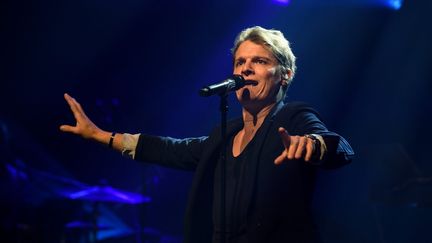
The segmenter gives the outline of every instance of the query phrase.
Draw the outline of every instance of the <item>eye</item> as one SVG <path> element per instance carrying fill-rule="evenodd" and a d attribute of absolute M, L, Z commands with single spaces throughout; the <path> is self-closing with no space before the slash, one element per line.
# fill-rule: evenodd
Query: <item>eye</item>
<path fill-rule="evenodd" d="M 255 63 L 263 65 L 268 64 L 268 61 L 264 59 L 260 59 L 262 58 L 254 60 Z"/>
<path fill-rule="evenodd" d="M 237 67 L 243 64 L 244 64 L 244 60 L 238 60 L 235 62 L 235 66 Z"/>

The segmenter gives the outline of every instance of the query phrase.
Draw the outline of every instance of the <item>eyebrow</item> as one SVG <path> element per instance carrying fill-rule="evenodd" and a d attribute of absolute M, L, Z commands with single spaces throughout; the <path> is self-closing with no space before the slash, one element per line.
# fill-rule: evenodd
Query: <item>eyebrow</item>
<path fill-rule="evenodd" d="M 253 61 L 255 59 L 263 59 L 268 61 L 272 61 L 274 60 L 268 57 L 262 56 L 254 56 L 252 57 Z M 243 57 L 238 57 L 240 58 L 235 58 L 234 61 L 243 60 L 247 59 Z M 275 59 L 276 61 L 278 60 L 276 59 Z"/>

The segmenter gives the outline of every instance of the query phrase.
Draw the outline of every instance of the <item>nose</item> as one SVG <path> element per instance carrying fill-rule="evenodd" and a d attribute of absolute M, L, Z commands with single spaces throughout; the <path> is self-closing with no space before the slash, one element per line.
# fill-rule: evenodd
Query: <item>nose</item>
<path fill-rule="evenodd" d="M 241 74 L 247 77 L 248 76 L 254 74 L 253 67 L 252 69 L 251 61 L 246 61 L 243 66 L 241 72 Z"/>

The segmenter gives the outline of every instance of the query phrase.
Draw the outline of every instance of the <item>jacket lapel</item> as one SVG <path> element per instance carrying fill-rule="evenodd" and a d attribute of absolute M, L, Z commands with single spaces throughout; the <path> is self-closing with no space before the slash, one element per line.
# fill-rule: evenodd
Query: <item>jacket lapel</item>
<path fill-rule="evenodd" d="M 263 146 L 266 139 L 269 131 L 272 126 L 274 119 L 276 115 L 282 108 L 284 104 L 283 102 L 280 102 L 275 105 L 270 113 L 265 119 L 254 138 L 254 147 L 253 151 L 248 159 L 249 166 L 246 181 L 247 181 L 246 185 L 252 185 L 245 188 L 246 192 L 245 194 L 246 198 L 247 207 L 245 207 L 245 211 L 243 213 L 243 217 L 249 217 L 252 209 L 252 203 L 254 200 L 254 195 L 256 187 L 258 173 L 258 169 Z"/>
<path fill-rule="evenodd" d="M 206 148 L 198 165 L 191 188 L 188 205 L 186 212 L 185 235 L 185 242 L 207 242 L 211 241 L 206 237 L 211 237 L 213 228 L 212 226 L 213 194 L 214 177 L 216 165 L 219 161 L 221 141 L 222 139 L 220 127 L 216 127 L 212 132 L 207 140 Z M 243 125 L 242 119 L 236 119 L 231 121 L 227 125 L 227 136 L 228 138 L 241 129 Z M 210 230 L 205 232 L 203 229 Z"/>

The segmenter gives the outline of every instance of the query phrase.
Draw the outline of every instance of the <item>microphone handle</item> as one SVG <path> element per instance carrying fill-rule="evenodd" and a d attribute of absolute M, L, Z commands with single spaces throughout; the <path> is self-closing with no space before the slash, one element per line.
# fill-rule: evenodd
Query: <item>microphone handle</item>
<path fill-rule="evenodd" d="M 223 82 L 207 86 L 201 89 L 200 88 L 199 94 L 200 96 L 207 97 L 217 94 L 222 94 L 237 90 L 246 85 L 245 81 L 243 77 L 239 75 L 234 75 L 234 76 L 223 81 Z"/>

